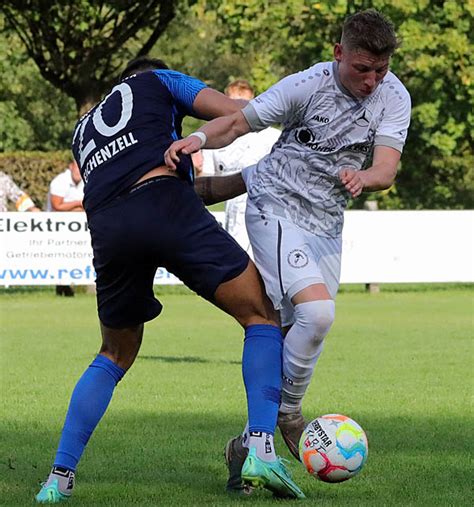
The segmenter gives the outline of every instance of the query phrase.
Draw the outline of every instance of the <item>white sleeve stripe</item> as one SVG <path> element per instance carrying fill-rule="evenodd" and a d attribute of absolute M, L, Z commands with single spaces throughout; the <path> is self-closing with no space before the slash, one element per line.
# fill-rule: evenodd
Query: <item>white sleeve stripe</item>
<path fill-rule="evenodd" d="M 404 142 L 398 140 L 392 137 L 384 135 L 376 136 L 376 137 L 374 141 L 374 146 L 387 146 L 395 149 L 401 153 L 402 153 L 404 144 Z"/>
<path fill-rule="evenodd" d="M 262 123 L 254 107 L 250 102 L 241 110 L 252 131 L 258 132 L 268 127 Z"/>

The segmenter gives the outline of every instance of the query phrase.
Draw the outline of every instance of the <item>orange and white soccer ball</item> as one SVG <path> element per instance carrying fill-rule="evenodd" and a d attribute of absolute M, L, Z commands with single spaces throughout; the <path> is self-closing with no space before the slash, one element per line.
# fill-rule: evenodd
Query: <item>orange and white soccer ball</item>
<path fill-rule="evenodd" d="M 364 431 L 358 423 L 346 416 L 338 414 L 329 414 L 317 418 L 310 422 L 302 433 L 299 444 L 299 452 L 301 461 L 309 473 L 316 478 L 325 482 L 341 482 L 349 479 L 359 473 L 367 460 L 368 452 L 368 442 Z"/>

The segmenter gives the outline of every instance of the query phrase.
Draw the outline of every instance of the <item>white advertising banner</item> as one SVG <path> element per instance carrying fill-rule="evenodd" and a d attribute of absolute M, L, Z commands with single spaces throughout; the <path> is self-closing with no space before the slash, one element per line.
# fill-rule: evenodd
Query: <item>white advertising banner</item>
<path fill-rule="evenodd" d="M 345 215 L 341 283 L 474 282 L 474 211 L 348 211 Z M 84 213 L 0 213 L 0 285 L 91 285 L 95 278 L 87 221 Z M 155 277 L 155 284 L 178 284 L 182 282 L 161 267 Z M 213 213 L 222 224 L 224 217 L 223 212 Z"/>
<path fill-rule="evenodd" d="M 92 253 L 91 242 L 85 212 L 56 212 L 26 213 L 10 212 L 0 214 L 0 286 L 29 285 L 90 285 L 94 283 L 95 274 L 92 262 Z M 159 268 L 155 276 L 155 284 L 182 284 L 180 280 L 163 268 Z M 217 220 L 223 223 L 224 211 L 214 213 Z"/>
<path fill-rule="evenodd" d="M 350 211 L 345 213 L 341 278 L 341 283 L 372 283 L 437 282 L 474 282 L 474 210 L 458 210 L 446 211 L 439 211 Z"/>

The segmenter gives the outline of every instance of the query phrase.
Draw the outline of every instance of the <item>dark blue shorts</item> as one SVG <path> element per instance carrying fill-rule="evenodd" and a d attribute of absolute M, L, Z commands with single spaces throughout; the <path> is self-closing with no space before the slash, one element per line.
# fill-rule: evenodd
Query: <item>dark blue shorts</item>
<path fill-rule="evenodd" d="M 245 270 L 249 261 L 248 256 L 233 238 L 224 230 L 207 210 L 191 186 L 178 178 L 163 176 L 145 181 L 88 217 L 94 255 L 94 265 L 97 276 L 96 282 L 99 318 L 104 325 L 113 328 L 122 328 L 137 325 L 155 318 L 161 312 L 162 306 L 154 296 L 153 287 L 154 276 L 158 267 L 163 267 L 178 277 L 193 291 L 211 301 L 217 288 L 221 283 L 233 279 Z"/>

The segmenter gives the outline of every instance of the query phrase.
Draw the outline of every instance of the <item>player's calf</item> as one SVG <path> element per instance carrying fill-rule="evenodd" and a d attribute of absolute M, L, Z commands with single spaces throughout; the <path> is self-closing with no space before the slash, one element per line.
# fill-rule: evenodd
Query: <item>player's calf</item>
<path fill-rule="evenodd" d="M 323 342 L 334 320 L 335 310 L 334 300 L 322 300 L 301 303 L 296 305 L 294 311 L 295 322 L 285 337 L 283 351 L 283 375 L 282 398 L 279 413 L 278 425 L 284 440 L 292 454 L 298 459 L 298 445 L 301 434 L 305 427 L 305 422 L 301 412 L 302 400 L 309 384 L 316 364 L 323 349 Z"/>
<path fill-rule="evenodd" d="M 282 400 L 280 412 L 287 413 L 298 412 L 301 408 L 301 402 L 309 384 L 317 361 L 323 349 L 323 341 L 334 320 L 335 309 L 334 300 L 322 300 L 302 303 L 295 305 L 294 312 L 295 321 L 285 338 L 283 352 L 283 377 Z"/>

